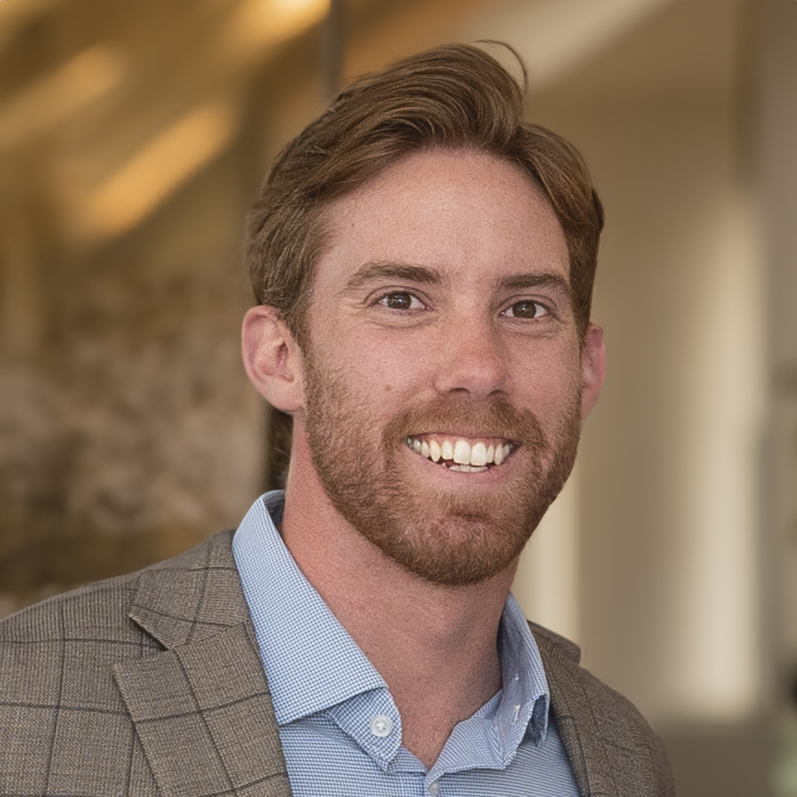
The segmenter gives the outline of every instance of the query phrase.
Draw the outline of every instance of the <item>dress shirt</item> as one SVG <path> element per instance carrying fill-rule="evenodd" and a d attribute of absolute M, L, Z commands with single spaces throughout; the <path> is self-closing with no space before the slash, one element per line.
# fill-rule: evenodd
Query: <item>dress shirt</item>
<path fill-rule="evenodd" d="M 455 727 L 435 764 L 429 770 L 401 744 L 401 718 L 386 683 L 302 573 L 277 532 L 284 504 L 284 495 L 279 490 L 260 497 L 240 524 L 233 541 L 233 553 L 252 620 L 272 699 L 291 786 L 295 797 L 480 797 L 487 795 L 578 797 L 578 792 L 567 757 L 549 713 L 549 690 L 536 644 L 515 599 L 510 594 L 503 611 L 498 635 L 503 688 L 478 711 Z"/>

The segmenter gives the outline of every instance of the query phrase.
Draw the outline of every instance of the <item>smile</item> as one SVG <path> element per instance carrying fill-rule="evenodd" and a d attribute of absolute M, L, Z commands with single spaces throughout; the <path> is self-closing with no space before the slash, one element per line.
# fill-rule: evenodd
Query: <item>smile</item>
<path fill-rule="evenodd" d="M 516 445 L 507 441 L 495 440 L 485 440 L 469 441 L 461 438 L 439 437 L 432 438 L 411 436 L 405 439 L 407 446 L 420 455 L 451 470 L 462 472 L 482 472 L 493 466 L 502 465 Z"/>

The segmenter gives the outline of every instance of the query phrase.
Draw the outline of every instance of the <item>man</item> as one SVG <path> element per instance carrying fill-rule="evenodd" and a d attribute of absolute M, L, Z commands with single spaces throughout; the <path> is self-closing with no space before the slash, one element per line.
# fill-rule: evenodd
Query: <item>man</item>
<path fill-rule="evenodd" d="M 604 375 L 603 335 L 588 317 L 603 212 L 584 165 L 572 146 L 548 131 L 521 121 L 525 101 L 517 83 L 493 58 L 475 47 L 453 44 L 407 59 L 354 83 L 278 157 L 249 220 L 248 256 L 257 303 L 243 323 L 243 360 L 252 383 L 271 404 L 294 419 L 286 493 L 270 493 L 257 501 L 234 535 L 223 533 L 175 560 L 62 596 L 9 619 L 2 628 L 0 723 L 0 791 L 4 794 L 156 795 L 663 795 L 675 793 L 662 747 L 636 709 L 578 667 L 576 646 L 537 626 L 530 630 L 509 591 L 521 549 L 572 470 L 581 424 L 598 398 Z"/>

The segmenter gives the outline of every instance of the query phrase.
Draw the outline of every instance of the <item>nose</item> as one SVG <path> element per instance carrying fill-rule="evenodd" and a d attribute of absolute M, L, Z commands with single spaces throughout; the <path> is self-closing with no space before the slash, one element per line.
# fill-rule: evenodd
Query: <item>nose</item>
<path fill-rule="evenodd" d="M 505 353 L 497 332 L 489 321 L 475 322 L 472 317 L 448 324 L 438 349 L 439 354 L 435 378 L 435 387 L 438 393 L 466 392 L 477 398 L 483 398 L 505 389 L 507 376 Z"/>

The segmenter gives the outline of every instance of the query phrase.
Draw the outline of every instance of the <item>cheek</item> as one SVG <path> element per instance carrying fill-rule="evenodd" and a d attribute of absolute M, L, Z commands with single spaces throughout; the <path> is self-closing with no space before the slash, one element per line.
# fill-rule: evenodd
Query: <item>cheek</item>
<path fill-rule="evenodd" d="M 335 347 L 336 353 L 330 352 L 330 356 L 336 358 L 345 372 L 351 376 L 353 385 L 361 386 L 372 394 L 391 393 L 402 393 L 408 390 L 418 390 L 428 367 L 433 346 L 423 344 L 419 338 L 411 339 L 381 334 L 379 330 L 368 329 L 340 336 Z"/>
<path fill-rule="evenodd" d="M 338 387 L 333 389 L 340 400 L 342 392 L 346 394 L 346 403 L 365 420 L 390 414 L 394 404 L 398 403 L 407 383 L 407 375 L 402 371 L 397 358 L 392 351 L 348 341 L 340 346 L 327 345 L 315 346 L 313 357 L 320 369 L 332 378 Z"/>
<path fill-rule="evenodd" d="M 555 347 L 555 350 L 536 350 L 513 368 L 513 381 L 517 401 L 543 418 L 558 415 L 564 406 L 570 406 L 578 397 L 580 391 L 581 375 L 580 361 L 576 349 Z"/>

